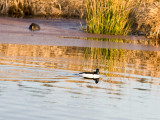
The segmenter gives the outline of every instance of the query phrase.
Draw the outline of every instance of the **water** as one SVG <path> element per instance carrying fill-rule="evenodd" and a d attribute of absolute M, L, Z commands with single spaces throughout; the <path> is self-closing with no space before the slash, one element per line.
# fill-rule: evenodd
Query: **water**
<path fill-rule="evenodd" d="M 159 41 L 153 40 L 149 40 L 143 37 L 129 36 L 98 35 L 85 33 L 79 29 L 80 27 L 79 20 L 67 19 L 68 20 L 60 19 L 47 20 L 33 19 L 26 19 L 8 18 L 0 17 L 0 120 L 54 120 L 83 120 L 156 120 L 160 119 L 159 110 L 160 112 L 160 54 Z M 97 84 L 95 80 L 89 79 L 85 79 L 79 76 L 78 73 L 84 71 L 92 71 L 98 67 L 100 70 L 100 78 Z M 32 32 L 28 30 L 28 26 L 33 22 L 40 24 L 41 30 L 37 32 Z"/>
<path fill-rule="evenodd" d="M 101 48 L 80 47 L 45 45 L 35 45 L 13 44 L 0 44 L 0 120 L 45 120 L 67 120 L 65 119 L 74 120 L 148 120 L 159 120 L 160 116 L 159 112 L 160 108 L 160 53 L 159 51 L 145 50 L 131 50 L 123 49 Z M 84 71 L 92 71 L 97 68 L 100 68 L 101 77 L 97 85 L 93 79 L 85 79 L 79 76 L 78 73 Z"/>

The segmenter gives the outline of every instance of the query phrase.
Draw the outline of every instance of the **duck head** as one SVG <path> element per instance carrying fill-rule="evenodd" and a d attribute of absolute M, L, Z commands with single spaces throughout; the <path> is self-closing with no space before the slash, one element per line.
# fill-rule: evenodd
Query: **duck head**
<path fill-rule="evenodd" d="M 99 74 L 99 69 L 96 69 L 95 72 L 95 74 Z"/>

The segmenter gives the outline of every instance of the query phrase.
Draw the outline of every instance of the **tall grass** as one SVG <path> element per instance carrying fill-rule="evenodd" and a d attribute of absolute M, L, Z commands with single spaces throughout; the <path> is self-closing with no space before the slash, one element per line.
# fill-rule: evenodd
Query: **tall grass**
<path fill-rule="evenodd" d="M 160 39 L 160 0 L 147 0 L 149 1 L 142 0 L 138 7 L 137 8 L 135 7 L 134 15 L 135 21 L 136 22 L 138 27 L 137 26 L 137 30 L 144 32 L 148 38 Z"/>
<path fill-rule="evenodd" d="M 130 6 L 131 2 L 128 0 L 86 0 L 86 14 L 87 28 L 88 32 L 92 33 L 103 34 L 107 34 L 122 35 L 120 34 L 127 35 L 130 30 L 132 24 L 131 23 L 128 18 L 129 18 L 129 15 L 131 7 Z"/>
<path fill-rule="evenodd" d="M 130 31 L 134 33 L 143 32 L 147 37 L 156 39 L 160 39 L 160 13 L 159 15 L 160 7 L 160 0 L 0 0 L 0 14 L 9 15 L 9 16 L 18 17 L 25 17 L 42 16 L 47 18 L 58 17 L 74 17 L 85 18 L 87 23 L 87 28 L 88 32 L 92 33 L 105 34 L 125 35 L 129 33 Z M 132 22 L 134 23 L 132 26 Z"/>

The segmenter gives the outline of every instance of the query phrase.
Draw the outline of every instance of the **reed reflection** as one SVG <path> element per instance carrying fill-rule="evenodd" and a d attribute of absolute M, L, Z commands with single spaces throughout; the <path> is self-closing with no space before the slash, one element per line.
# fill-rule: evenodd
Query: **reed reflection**
<path fill-rule="evenodd" d="M 69 70 L 78 71 L 91 71 L 95 69 L 95 68 L 99 68 L 100 70 L 100 74 L 105 76 L 103 81 L 109 82 L 107 81 L 108 77 L 111 81 L 114 81 L 114 78 L 133 78 L 138 81 L 139 81 L 139 75 L 140 77 L 141 78 L 148 79 L 150 84 L 151 83 L 155 83 L 153 81 L 149 80 L 148 77 L 149 75 L 149 78 L 159 78 L 160 76 L 160 52 L 154 51 L 148 51 L 126 50 L 117 49 L 99 48 L 86 48 L 70 47 L 48 46 L 42 45 L 44 46 L 36 45 L 28 45 L 8 44 L 0 44 L 0 61 L 1 65 L 5 64 L 6 65 L 24 66 L 28 66 L 55 69 Z"/>
<path fill-rule="evenodd" d="M 115 42 L 127 43 L 138 44 L 145 45 L 149 45 L 159 47 L 160 45 L 160 41 L 159 40 L 151 39 L 146 40 L 148 39 L 142 40 L 143 39 L 136 40 L 122 39 L 115 39 L 101 38 L 88 38 L 88 40 L 98 40 L 102 41 Z"/>
<path fill-rule="evenodd" d="M 108 76 L 114 76 L 121 77 L 125 76 L 128 77 L 132 77 L 132 75 L 138 75 L 156 77 L 160 77 L 160 54 L 159 54 L 160 52 L 154 51 L 156 52 L 146 51 L 128 50 L 115 49 L 101 48 L 85 48 L 84 53 L 84 57 L 92 63 L 95 61 L 99 61 L 97 62 L 95 62 L 97 67 L 99 67 L 102 74 L 102 72 Z M 123 74 L 121 73 L 127 73 L 127 75 Z M 117 74 L 112 74 L 116 72 Z M 118 74 L 119 72 L 121 74 Z"/>
<path fill-rule="evenodd" d="M 144 40 L 145 39 L 140 39 L 139 37 L 139 40 L 135 39 L 137 40 L 132 40 L 134 39 L 133 37 L 131 41 L 130 39 L 117 39 L 103 38 L 94 38 L 80 37 L 59 37 L 61 38 L 65 38 L 78 39 L 93 40 L 103 41 L 112 42 L 116 42 L 127 43 L 136 44 L 147 45 L 159 47 L 160 45 L 160 41 L 159 40 L 151 39 L 146 39 Z M 130 37 L 132 37 L 131 35 Z"/>

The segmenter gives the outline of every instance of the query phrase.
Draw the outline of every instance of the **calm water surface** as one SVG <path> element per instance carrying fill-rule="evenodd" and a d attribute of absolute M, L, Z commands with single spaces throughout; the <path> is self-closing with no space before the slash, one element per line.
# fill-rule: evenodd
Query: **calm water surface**
<path fill-rule="evenodd" d="M 160 52 L 156 51 L 128 50 L 103 48 L 67 47 L 40 45 L 6 44 L 0 44 L 0 120 L 68 120 L 160 120 L 160 113 L 159 115 L 160 108 Z M 82 71 L 92 71 L 97 68 L 100 68 L 101 77 L 96 85 L 95 80 L 85 79 L 79 76 L 78 73 Z"/>

